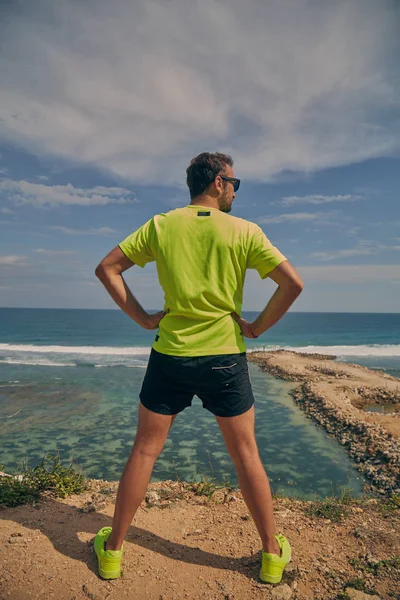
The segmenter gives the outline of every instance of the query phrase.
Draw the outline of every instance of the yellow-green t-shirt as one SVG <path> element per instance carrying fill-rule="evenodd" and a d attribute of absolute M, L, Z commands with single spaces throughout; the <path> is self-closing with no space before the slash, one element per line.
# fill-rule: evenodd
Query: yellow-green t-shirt
<path fill-rule="evenodd" d="M 260 227 L 254 223 L 225 213 L 216 208 L 190 205 L 165 213 L 157 214 L 119 244 L 120 249 L 134 263 L 143 268 L 149 262 L 156 261 L 159 282 L 164 291 L 164 309 L 171 311 L 160 321 L 159 329 L 152 347 L 158 352 L 169 355 L 182 356 L 202 356 L 241 353 L 247 349 L 239 326 L 230 314 L 234 311 L 241 315 L 246 269 L 256 269 L 263 280 L 272 270 L 286 259 L 270 242 Z"/>

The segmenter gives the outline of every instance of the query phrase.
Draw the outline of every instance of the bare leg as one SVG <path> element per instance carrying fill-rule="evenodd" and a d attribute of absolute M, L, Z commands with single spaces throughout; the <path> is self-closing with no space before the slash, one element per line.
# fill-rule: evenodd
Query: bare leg
<path fill-rule="evenodd" d="M 215 417 L 222 432 L 229 453 L 234 463 L 236 469 L 240 487 L 242 494 L 252 516 L 260 536 L 264 551 L 270 553 L 280 554 L 279 546 L 275 538 L 276 530 L 273 512 L 273 502 L 268 478 L 260 459 L 254 432 L 254 405 L 247 413 L 234 417 Z"/>
<path fill-rule="evenodd" d="M 106 544 L 106 550 L 119 550 L 121 546 L 136 512 L 145 495 L 155 462 L 162 450 L 170 428 L 177 415 L 161 415 L 148 410 L 140 402 L 139 409 L 138 428 L 133 448 L 123 471 L 118 490 L 114 515 L 112 525 L 112 532 Z"/>

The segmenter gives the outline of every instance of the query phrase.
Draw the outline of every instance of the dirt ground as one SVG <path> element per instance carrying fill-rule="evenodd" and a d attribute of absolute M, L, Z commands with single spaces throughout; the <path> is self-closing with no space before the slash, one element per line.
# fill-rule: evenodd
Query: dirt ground
<path fill-rule="evenodd" d="M 93 537 L 101 527 L 111 525 L 117 484 L 93 480 L 90 491 L 61 500 L 48 498 L 37 504 L 5 509 L 0 512 L 0 599 L 115 600 L 131 599 L 140 600 L 208 600 L 315 599 L 324 600 L 335 599 L 352 580 L 353 586 L 372 592 L 379 598 L 400 598 L 400 564 L 396 558 L 400 556 L 399 511 L 383 512 L 382 501 L 374 499 L 354 501 L 340 523 L 317 516 L 308 516 L 305 511 L 312 503 L 286 498 L 275 498 L 274 503 L 277 529 L 286 535 L 292 545 L 292 559 L 279 585 L 264 584 L 258 579 L 261 557 L 261 547 L 257 532 L 239 491 L 217 490 L 210 498 L 195 494 L 189 484 L 169 481 L 150 484 L 147 501 L 143 501 L 125 542 L 122 577 L 114 582 L 102 581 L 97 574 L 97 561 L 93 551 Z M 347 596 L 362 599 L 362 592 L 357 596 Z"/>

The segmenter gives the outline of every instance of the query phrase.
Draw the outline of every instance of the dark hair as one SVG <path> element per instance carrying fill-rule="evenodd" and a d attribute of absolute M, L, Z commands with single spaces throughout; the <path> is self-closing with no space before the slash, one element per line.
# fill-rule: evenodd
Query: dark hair
<path fill-rule="evenodd" d="M 226 165 L 233 166 L 233 160 L 231 156 L 221 153 L 213 153 L 203 152 L 191 160 L 189 167 L 186 169 L 187 177 L 187 184 L 189 188 L 191 199 L 205 192 L 207 188 L 214 180 L 216 176 L 225 170 Z"/>

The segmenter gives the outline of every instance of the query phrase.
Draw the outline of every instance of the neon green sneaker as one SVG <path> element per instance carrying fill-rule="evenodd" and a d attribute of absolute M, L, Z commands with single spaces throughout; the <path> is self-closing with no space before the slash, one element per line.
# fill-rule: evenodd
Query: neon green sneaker
<path fill-rule="evenodd" d="M 121 563 L 123 552 L 123 544 L 120 550 L 116 551 L 110 550 L 105 550 L 105 546 L 106 542 L 110 536 L 112 529 L 111 527 L 104 527 L 96 534 L 94 541 L 94 548 L 98 561 L 98 568 L 100 577 L 104 579 L 116 579 L 120 577 L 121 573 Z"/>
<path fill-rule="evenodd" d="M 263 582 L 276 584 L 281 581 L 284 569 L 291 559 L 291 548 L 289 543 L 285 536 L 279 534 L 275 536 L 281 550 L 281 555 L 269 553 L 262 551 L 262 563 L 260 573 L 260 578 Z"/>

